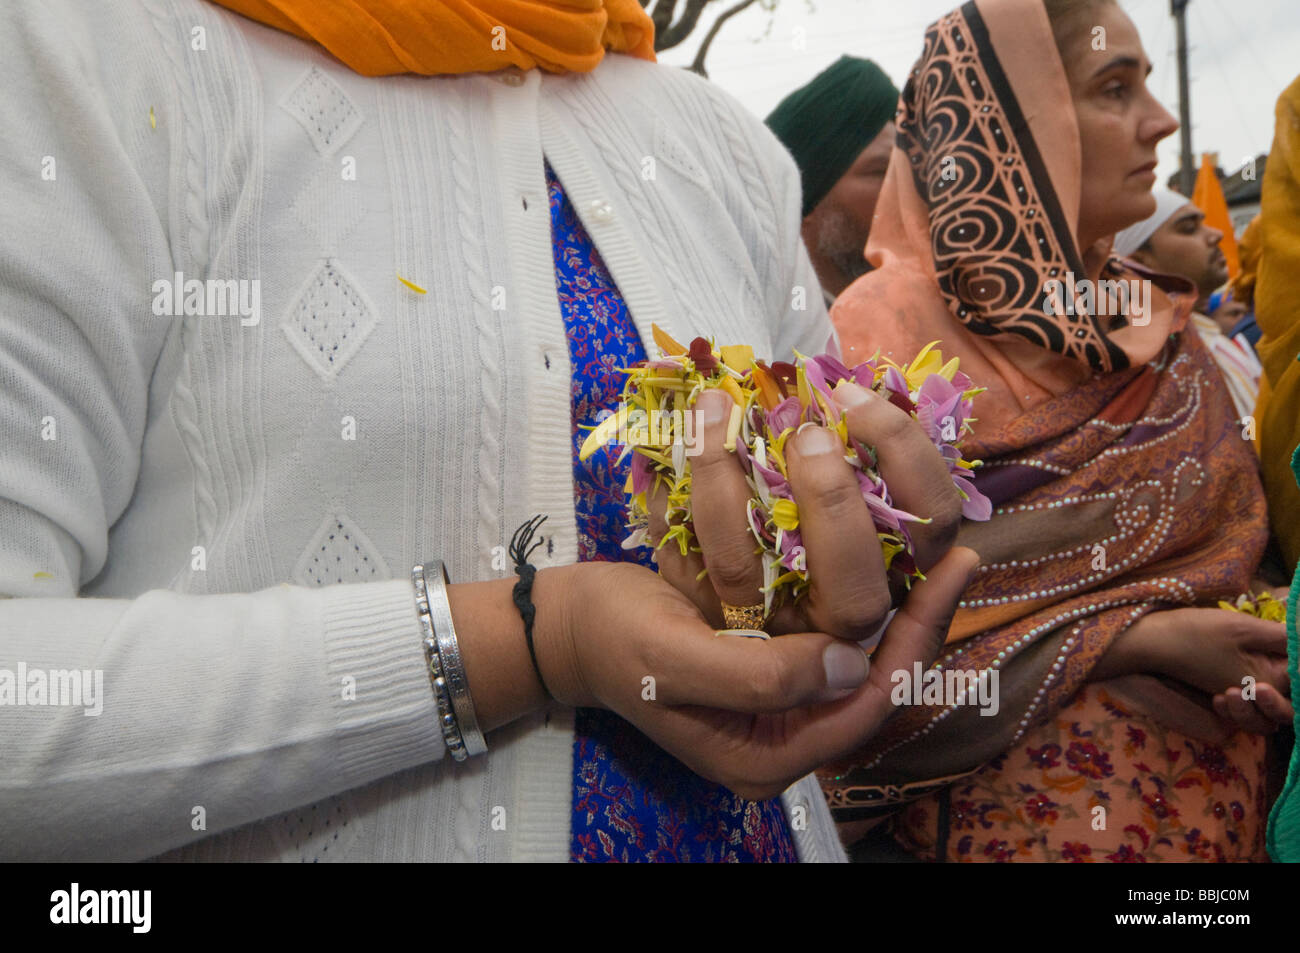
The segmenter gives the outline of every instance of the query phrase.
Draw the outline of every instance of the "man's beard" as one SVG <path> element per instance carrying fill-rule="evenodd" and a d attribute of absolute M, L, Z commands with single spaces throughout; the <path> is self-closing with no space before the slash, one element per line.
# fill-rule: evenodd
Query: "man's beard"
<path fill-rule="evenodd" d="M 839 207 L 832 207 L 825 210 L 821 217 L 815 239 L 816 251 L 850 282 L 873 269 L 863 255 L 867 235 L 853 219 Z"/>

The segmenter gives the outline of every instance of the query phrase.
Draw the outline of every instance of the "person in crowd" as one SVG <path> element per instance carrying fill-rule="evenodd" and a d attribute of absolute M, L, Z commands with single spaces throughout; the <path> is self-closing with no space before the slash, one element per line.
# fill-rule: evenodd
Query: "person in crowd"
<path fill-rule="evenodd" d="M 809 629 L 769 641 L 719 636 L 718 597 L 698 603 L 619 550 L 625 468 L 609 450 L 580 461 L 581 428 L 618 400 L 624 366 L 645 357 L 653 323 L 683 341 L 702 334 L 778 358 L 835 344 L 820 297 L 803 307 L 791 290 L 817 282 L 801 240 L 800 177 L 788 154 L 761 122 L 699 76 L 654 64 L 652 23 L 634 0 L 496 5 L 453 2 L 319 4 L 306 0 L 94 4 L 53 0 L 0 10 L 0 208 L 0 594 L 0 646 L 23 674 L 24 705 L 14 704 L 16 670 L 0 670 L 0 855 L 3 859 L 330 860 L 843 860 L 843 851 L 811 770 L 865 742 L 890 713 L 884 685 L 854 641 L 885 623 L 891 603 L 883 565 L 844 559 L 842 538 L 808 542 L 808 557 L 843 567 L 810 604 Z M 900 665 L 931 658 L 976 558 L 952 543 L 961 509 L 945 465 L 916 422 L 893 409 L 852 414 L 855 438 L 878 447 L 882 466 L 912 473 L 916 512 L 933 517 L 929 577 L 888 624 L 881 647 Z M 871 521 L 863 501 L 846 501 L 819 433 L 809 429 L 788 444 L 800 513 L 813 522 Z M 46 673 L 75 671 L 103 689 L 80 711 L 51 706 Z M 748 526 L 743 498 L 701 518 L 702 555 L 721 577 L 728 566 L 703 524 Z M 720 454 L 725 433 L 705 423 L 704 449 Z"/>
<path fill-rule="evenodd" d="M 828 306 L 856 278 L 869 269 L 863 253 L 870 232 L 878 196 L 894 145 L 895 129 L 893 122 L 899 94 L 889 77 L 875 62 L 846 54 L 804 86 L 786 96 L 765 121 L 796 160 L 803 187 L 802 234 Z"/>
<path fill-rule="evenodd" d="M 1269 507 L 1271 530 L 1293 575 L 1286 622 L 1291 672 L 1300 664 L 1300 632 L 1297 628 L 1297 600 L 1300 596 L 1300 412 L 1300 372 L 1300 310 L 1295 306 L 1300 289 L 1300 80 L 1298 75 L 1278 98 L 1275 109 L 1275 135 L 1262 186 L 1261 211 L 1244 238 L 1256 231 L 1252 248 L 1243 239 L 1243 275 L 1249 266 L 1255 277 L 1249 288 L 1259 335 L 1257 348 L 1265 369 L 1257 412 L 1259 428 L 1256 444 L 1261 455 L 1263 484 Z M 1270 814 L 1267 840 L 1270 857 L 1277 862 L 1300 862 L 1300 749 L 1293 745 L 1284 786 Z M 1300 730 L 1300 714 L 1291 725 Z"/>
<path fill-rule="evenodd" d="M 1221 333 L 1230 338 L 1235 337 L 1238 328 L 1246 321 L 1250 310 L 1248 304 L 1236 298 L 1230 282 L 1226 282 L 1211 294 L 1207 302 L 1205 316 L 1211 318 Z M 1250 343 L 1247 338 L 1245 343 Z"/>
<path fill-rule="evenodd" d="M 898 673 L 900 713 L 858 753 L 826 764 L 818 774 L 849 843 L 887 816 L 868 843 L 896 845 L 921 858 L 970 861 L 1169 861 L 1263 858 L 1268 732 L 1291 720 L 1283 625 L 1217 606 L 1250 591 L 1267 537 L 1266 509 L 1254 455 L 1206 347 L 1187 320 L 1197 295 L 1183 279 L 1152 277 L 1156 292 L 1141 313 L 1118 311 L 1114 295 L 1072 313 L 1046 306 L 1049 281 L 1138 280 L 1142 275 L 1112 253 L 1114 234 L 1153 215 L 1156 145 L 1178 126 L 1145 85 L 1150 64 L 1133 23 L 1112 0 L 975 0 L 936 22 L 902 94 L 898 140 L 866 254 L 875 268 L 839 296 L 831 313 L 848 361 L 879 349 L 893 359 L 935 340 L 985 392 L 974 399 L 977 423 L 963 455 L 983 461 L 975 481 L 995 507 L 988 523 L 963 523 L 958 538 L 983 561 L 959 608 L 943 653 L 931 670 Z"/>
<path fill-rule="evenodd" d="M 1300 77 L 1280 95 L 1276 105 L 1276 131 L 1262 183 L 1260 226 L 1260 257 L 1254 294 L 1255 314 L 1262 335 L 1256 348 L 1265 370 L 1257 413 L 1259 425 L 1258 441 L 1264 486 L 1269 502 L 1272 527 L 1289 569 L 1300 565 L 1300 493 L 1292 469 L 1292 458 L 1300 442 L 1300 316 L 1296 303 L 1300 292 Z"/>
<path fill-rule="evenodd" d="M 1238 241 L 1239 273 L 1230 283 L 1229 290 L 1232 300 L 1240 304 L 1243 310 L 1236 323 L 1227 332 L 1232 339 L 1241 334 L 1253 348 L 1257 347 L 1261 333 L 1255 316 L 1254 293 L 1257 281 L 1260 255 L 1260 230 L 1261 216 L 1257 214 L 1246 227 Z"/>
<path fill-rule="evenodd" d="M 1242 315 L 1241 309 L 1232 307 L 1224 293 L 1228 275 L 1227 261 L 1219 246 L 1223 233 L 1205 224 L 1205 214 L 1181 194 L 1159 187 L 1154 192 L 1157 208 L 1153 215 L 1117 233 L 1114 244 L 1114 254 L 1133 259 L 1155 272 L 1184 277 L 1195 285 L 1197 297 L 1191 319 L 1222 373 L 1238 415 L 1243 418 L 1253 414 L 1258 396 L 1262 367 L 1249 341 L 1228 336 Z"/>

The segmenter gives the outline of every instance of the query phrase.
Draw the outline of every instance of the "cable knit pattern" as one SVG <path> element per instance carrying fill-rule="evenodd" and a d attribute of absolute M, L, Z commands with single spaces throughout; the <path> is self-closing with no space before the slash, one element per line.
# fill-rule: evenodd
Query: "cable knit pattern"
<path fill-rule="evenodd" d="M 770 197 L 770 189 L 754 160 L 754 152 L 741 131 L 733 104 L 713 94 L 711 88 L 709 98 L 714 117 L 723 133 L 751 209 L 757 218 L 759 229 L 765 234 L 777 234 L 777 219 Z M 771 258 L 764 258 L 756 263 L 760 281 L 766 284 L 773 279 Z M 809 293 L 814 292 L 819 286 L 815 284 L 809 287 Z"/>
<path fill-rule="evenodd" d="M 651 207 L 639 169 L 633 174 L 632 160 L 618 149 L 610 137 L 610 130 L 618 115 L 616 105 L 589 87 L 589 80 L 585 79 L 574 85 L 571 96 L 585 107 L 574 111 L 587 135 L 600 151 L 603 162 L 614 178 L 648 240 L 647 254 L 662 255 L 668 248 L 681 247 L 679 243 L 671 243 L 660 224 L 661 217 Z M 696 327 L 710 327 L 710 316 L 699 312 L 695 305 L 696 295 L 688 291 L 679 268 L 668 267 L 660 263 L 657 268 L 664 274 L 673 290 L 675 301 L 687 311 L 686 320 Z M 584 223 L 591 219 L 591 208 L 576 208 Z M 696 271 L 698 258 L 688 254 L 691 271 Z M 692 237 L 680 233 L 678 238 L 689 246 Z"/>
<path fill-rule="evenodd" d="M 216 517 L 216 504 L 213 494 L 213 477 L 202 448 L 202 437 L 197 426 L 197 409 L 190 378 L 190 346 L 197 333 L 195 324 L 186 324 L 183 328 L 185 354 L 181 371 L 174 384 L 172 394 L 171 413 L 193 470 L 193 494 L 196 505 L 197 536 L 196 545 L 209 546 L 213 537 Z M 184 565 L 178 571 L 173 583 L 180 591 L 205 591 L 198 582 L 202 578 L 191 571 L 189 565 Z"/>
<path fill-rule="evenodd" d="M 0 706 L 0 860 L 147 860 L 563 861 L 568 855 L 574 732 L 572 711 L 537 712 L 491 733 L 488 754 L 460 766 L 445 757 L 407 571 L 414 562 L 441 557 L 458 583 L 497 577 L 491 549 L 529 514 L 549 514 L 539 567 L 577 561 L 569 422 L 570 371 L 549 240 L 544 161 L 550 160 L 620 290 L 643 345 L 654 321 L 680 339 L 711 332 L 778 357 L 821 350 L 831 331 L 819 296 L 801 313 L 788 308 L 790 284 L 818 287 L 799 238 L 798 171 L 763 124 L 697 77 L 628 57 L 608 56 L 592 74 L 361 78 L 318 49 L 201 0 L 48 1 L 0 5 L 0 209 L 0 477 L 0 596 L 0 650 L 32 668 L 103 670 L 106 702 L 99 718 L 42 706 Z M 260 317 L 154 314 L 152 285 L 188 278 L 259 281 Z M 782 804 L 808 824 L 791 830 L 801 860 L 842 858 L 824 803 L 804 781 Z M 640 178 L 640 160 L 661 150 L 669 167 L 652 187 Z M 58 180 L 37 179 L 42 149 L 58 160 Z M 58 440 L 39 439 L 43 417 L 56 417 Z M 338 179 L 344 150 L 355 162 L 356 180 Z M 193 26 L 206 28 L 206 50 L 190 48 Z"/>
<path fill-rule="evenodd" d="M 454 106 L 447 111 L 452 179 L 455 184 L 456 226 L 472 300 L 470 310 L 478 332 L 477 344 L 482 381 L 480 388 L 480 442 L 478 453 L 477 511 L 479 520 L 479 538 L 484 546 L 476 571 L 482 575 L 492 571 L 491 547 L 505 545 L 501 468 L 505 465 L 501 453 L 500 435 L 503 392 L 501 374 L 504 356 L 500 351 L 498 335 L 502 311 L 492 311 L 490 281 L 483 268 L 485 258 L 482 231 L 475 223 L 474 197 L 482 193 L 470 153 L 473 141 L 464 107 Z"/>
<path fill-rule="evenodd" d="M 139 0 L 151 16 L 153 24 L 161 40 L 161 46 L 168 59 L 180 99 L 180 116 L 172 117 L 164 114 L 162 118 L 164 131 L 172 121 L 185 124 L 185 132 L 181 137 L 184 146 L 182 207 L 188 242 L 189 269 L 192 275 L 205 275 L 208 262 L 208 221 L 206 207 L 206 180 L 202 150 L 204 146 L 203 126 L 199 119 L 201 115 L 195 96 L 194 80 L 182 58 L 188 49 L 188 33 L 190 26 L 177 19 L 171 3 L 166 0 Z"/>
<path fill-rule="evenodd" d="M 163 114 L 163 128 L 175 140 L 178 136 L 183 146 L 180 211 L 187 261 L 181 264 L 193 276 L 206 275 L 208 261 L 208 221 L 206 205 L 206 178 L 203 159 L 204 129 L 195 97 L 194 80 L 181 58 L 185 55 L 188 27 L 176 18 L 171 4 L 165 0 L 141 0 L 141 5 L 148 12 L 170 66 L 181 110 L 176 117 Z M 210 548 L 215 529 L 217 510 L 212 472 L 206 460 L 193 385 L 190 355 L 197 351 L 199 331 L 197 323 L 189 322 L 182 325 L 183 358 L 181 371 L 173 388 L 171 413 L 193 467 L 197 530 L 196 544 Z M 178 571 L 174 581 L 185 591 L 203 591 L 203 577 L 195 576 L 186 565 Z M 173 122 L 179 127 L 176 133 L 170 129 Z"/>

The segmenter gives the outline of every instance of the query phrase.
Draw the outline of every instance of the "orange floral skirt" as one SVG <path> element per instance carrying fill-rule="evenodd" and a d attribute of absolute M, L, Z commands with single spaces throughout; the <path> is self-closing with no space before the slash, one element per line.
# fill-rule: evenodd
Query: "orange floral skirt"
<path fill-rule="evenodd" d="M 1039 862 L 1266 861 L 1266 738 L 1239 731 L 1217 745 L 1163 726 L 1133 703 L 1120 699 L 1100 684 L 1087 684 L 1054 719 L 1030 730 L 1015 746 L 974 775 L 945 791 L 910 804 L 890 821 L 895 840 L 910 853 L 927 860 L 935 860 L 946 799 L 946 860 L 950 862 Z"/>

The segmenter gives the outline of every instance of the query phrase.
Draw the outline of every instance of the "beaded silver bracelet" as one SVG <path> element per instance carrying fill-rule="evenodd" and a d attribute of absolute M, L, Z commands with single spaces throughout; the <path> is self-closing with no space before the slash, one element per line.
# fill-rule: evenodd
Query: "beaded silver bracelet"
<path fill-rule="evenodd" d="M 444 739 L 451 754 L 458 761 L 487 751 L 486 744 L 478 723 L 465 675 L 446 590 L 447 574 L 443 562 L 434 560 L 429 566 L 433 576 L 431 585 L 424 565 L 414 566 L 412 573 L 418 614 L 423 634 L 423 644 Z"/>

